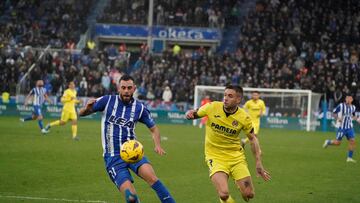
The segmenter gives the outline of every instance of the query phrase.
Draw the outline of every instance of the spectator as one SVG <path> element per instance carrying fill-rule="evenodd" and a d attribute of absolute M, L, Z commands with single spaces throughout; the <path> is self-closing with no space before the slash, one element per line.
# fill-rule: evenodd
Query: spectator
<path fill-rule="evenodd" d="M 172 98 L 172 92 L 169 86 L 166 86 L 163 92 L 162 97 L 162 98 L 165 103 L 166 104 L 170 103 Z"/>

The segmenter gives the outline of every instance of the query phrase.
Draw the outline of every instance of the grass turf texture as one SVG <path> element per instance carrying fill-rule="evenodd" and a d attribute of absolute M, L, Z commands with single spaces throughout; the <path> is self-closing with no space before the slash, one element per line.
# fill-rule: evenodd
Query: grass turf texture
<path fill-rule="evenodd" d="M 106 173 L 102 156 L 100 132 L 100 121 L 80 120 L 78 126 L 80 141 L 76 142 L 71 139 L 70 123 L 63 127 L 53 127 L 48 135 L 42 136 L 35 121 L 20 123 L 16 117 L 0 117 L 0 202 L 50 202 L 46 200 L 32 200 L 8 198 L 3 196 L 21 196 L 79 200 L 99 200 L 107 202 L 125 202 Z M 339 147 L 322 148 L 323 140 L 335 137 L 335 133 L 322 133 L 280 130 L 276 129 L 261 129 L 260 139 L 263 152 L 263 163 L 267 170 L 271 172 L 272 180 L 267 183 L 255 177 L 254 160 L 249 147 L 246 145 L 246 152 L 256 191 L 255 199 L 250 202 L 360 202 L 360 189 L 359 184 L 360 164 L 345 163 L 347 140 Z M 162 136 L 169 138 L 161 143 L 167 152 L 167 156 L 161 157 L 154 153 L 152 140 L 149 131 L 140 123 L 136 130 L 139 140 L 144 144 L 145 154 L 150 160 L 158 176 L 168 188 L 177 202 L 182 203 L 217 203 L 218 199 L 215 191 L 208 177 L 208 170 L 203 158 L 204 130 L 190 126 L 172 125 L 159 125 Z M 143 203 L 150 203 L 159 202 L 154 192 L 145 182 L 135 177 L 135 187 Z M 234 185 L 232 180 L 229 180 L 230 191 L 236 202 L 242 202 L 241 196 Z M 360 160 L 357 150 L 353 158 Z"/>

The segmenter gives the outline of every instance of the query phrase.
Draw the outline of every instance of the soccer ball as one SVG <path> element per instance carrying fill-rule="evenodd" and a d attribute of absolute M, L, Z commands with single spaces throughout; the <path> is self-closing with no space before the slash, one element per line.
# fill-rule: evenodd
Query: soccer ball
<path fill-rule="evenodd" d="M 139 161 L 143 158 L 144 154 L 143 146 L 139 141 L 135 140 L 128 140 L 122 144 L 120 152 L 121 159 L 128 163 L 135 163 Z"/>

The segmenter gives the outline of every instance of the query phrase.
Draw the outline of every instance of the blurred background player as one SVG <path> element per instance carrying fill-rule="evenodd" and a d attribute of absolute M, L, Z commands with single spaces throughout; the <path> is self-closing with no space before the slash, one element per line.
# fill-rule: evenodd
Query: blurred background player
<path fill-rule="evenodd" d="M 243 89 L 239 86 L 234 86 L 230 85 L 225 88 L 223 102 L 212 102 L 205 105 L 196 110 L 189 110 L 186 114 L 186 119 L 196 119 L 208 116 L 209 122 L 207 122 L 205 136 L 205 156 L 206 162 L 209 168 L 210 178 L 217 191 L 221 203 L 235 203 L 234 199 L 229 195 L 228 178 L 232 177 L 240 191 L 244 200 L 247 201 L 254 197 L 254 188 L 246 160 L 243 147 L 242 149 L 239 135 L 242 129 L 250 140 L 252 149 L 256 160 L 256 169 L 257 175 L 261 176 L 266 181 L 271 179 L 270 175 L 263 167 L 260 154 L 261 150 L 257 138 L 254 133 L 253 124 L 248 114 L 242 109 L 238 107 L 243 96 Z"/>
<path fill-rule="evenodd" d="M 50 105 L 51 101 L 48 96 L 46 92 L 46 89 L 42 86 L 44 86 L 43 80 L 37 80 L 36 85 L 29 93 L 25 99 L 24 105 L 28 105 L 29 100 L 33 97 L 33 103 L 32 101 L 33 107 L 33 111 L 32 115 L 24 118 L 19 119 L 23 122 L 31 120 L 38 120 L 38 124 L 40 128 L 42 133 L 47 133 L 47 131 L 43 126 L 43 116 L 41 110 L 43 104 L 46 99 Z"/>
<path fill-rule="evenodd" d="M 72 133 L 72 137 L 74 140 L 78 140 L 77 133 L 77 115 L 75 107 L 76 104 L 81 103 L 81 102 L 82 101 L 77 99 L 77 92 L 75 88 L 75 82 L 71 81 L 68 86 L 69 88 L 65 90 L 63 96 L 61 97 L 61 101 L 63 104 L 63 109 L 62 111 L 60 120 L 57 120 L 52 122 L 46 126 L 45 130 L 48 131 L 51 127 L 61 125 L 65 125 L 69 119 L 72 121 L 72 128 L 71 126 Z"/>
<path fill-rule="evenodd" d="M 129 170 L 130 169 L 148 183 L 157 194 L 162 203 L 175 203 L 175 201 L 165 186 L 158 178 L 155 173 L 153 168 L 145 156 L 139 162 L 130 164 L 123 161 L 120 156 L 120 151 L 122 143 L 127 141 L 137 139 L 134 131 L 136 123 L 139 121 L 145 124 L 150 130 L 155 146 L 154 151 L 161 156 L 165 154 L 160 142 L 160 133 L 149 111 L 143 104 L 132 97 L 136 89 L 133 78 L 128 75 L 123 75 L 120 79 L 118 87 L 119 95 L 107 95 L 94 100 L 89 100 L 85 107 L 81 109 L 79 115 L 84 116 L 91 114 L 98 111 L 103 112 L 102 117 L 101 129 L 102 143 L 104 152 L 103 154 L 107 172 L 119 191 L 124 195 L 127 203 L 136 203 L 140 202 L 133 185 L 133 179 Z"/>
<path fill-rule="evenodd" d="M 355 147 L 355 135 L 352 121 L 354 117 L 354 115 L 356 111 L 356 107 L 352 104 L 353 100 L 353 99 L 352 95 L 348 94 L 345 98 L 345 102 L 341 103 L 335 108 L 333 112 L 334 114 L 334 119 L 336 120 L 338 129 L 336 135 L 336 139 L 332 140 L 325 140 L 323 147 L 327 149 L 327 146 L 332 145 L 339 146 L 343 137 L 346 136 L 347 139 L 349 143 L 348 148 L 348 155 L 346 161 L 355 163 L 356 161 L 352 158 Z M 360 123 L 360 118 L 359 117 L 356 121 Z"/>
<path fill-rule="evenodd" d="M 205 106 L 204 105 L 211 102 L 210 96 L 208 95 L 206 95 L 201 101 L 201 106 Z M 203 118 L 202 116 L 199 126 L 201 129 L 206 123 L 208 119 L 208 118 L 209 117 L 205 116 Z"/>
<path fill-rule="evenodd" d="M 251 95 L 251 99 L 246 102 L 243 107 L 249 114 L 252 120 L 254 128 L 254 131 L 255 135 L 259 135 L 260 125 L 261 116 L 265 115 L 266 109 L 266 107 L 264 102 L 261 98 L 260 100 L 260 95 L 259 91 L 253 91 Z M 241 140 L 243 145 L 245 145 L 249 140 L 248 138 L 244 138 Z"/>

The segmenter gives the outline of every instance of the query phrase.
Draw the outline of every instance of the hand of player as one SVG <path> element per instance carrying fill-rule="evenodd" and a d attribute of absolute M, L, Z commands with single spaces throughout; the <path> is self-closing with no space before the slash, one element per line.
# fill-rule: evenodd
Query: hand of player
<path fill-rule="evenodd" d="M 159 146 L 155 146 L 154 150 L 157 154 L 161 155 L 161 156 L 166 154 L 165 150 L 161 148 L 163 147 Z"/>
<path fill-rule="evenodd" d="M 266 181 L 270 180 L 271 178 L 270 173 L 265 170 L 261 163 L 262 162 L 258 162 L 257 164 L 256 162 L 256 167 L 257 177 L 261 177 L 260 176 Z"/>
<path fill-rule="evenodd" d="M 191 120 L 189 119 L 194 119 L 194 112 L 197 112 L 194 110 L 190 110 L 188 111 L 187 111 L 185 115 L 186 115 L 186 119 Z"/>
<path fill-rule="evenodd" d="M 88 109 L 92 108 L 92 107 L 96 101 L 96 99 L 89 99 L 87 103 L 86 104 L 85 108 Z"/>

